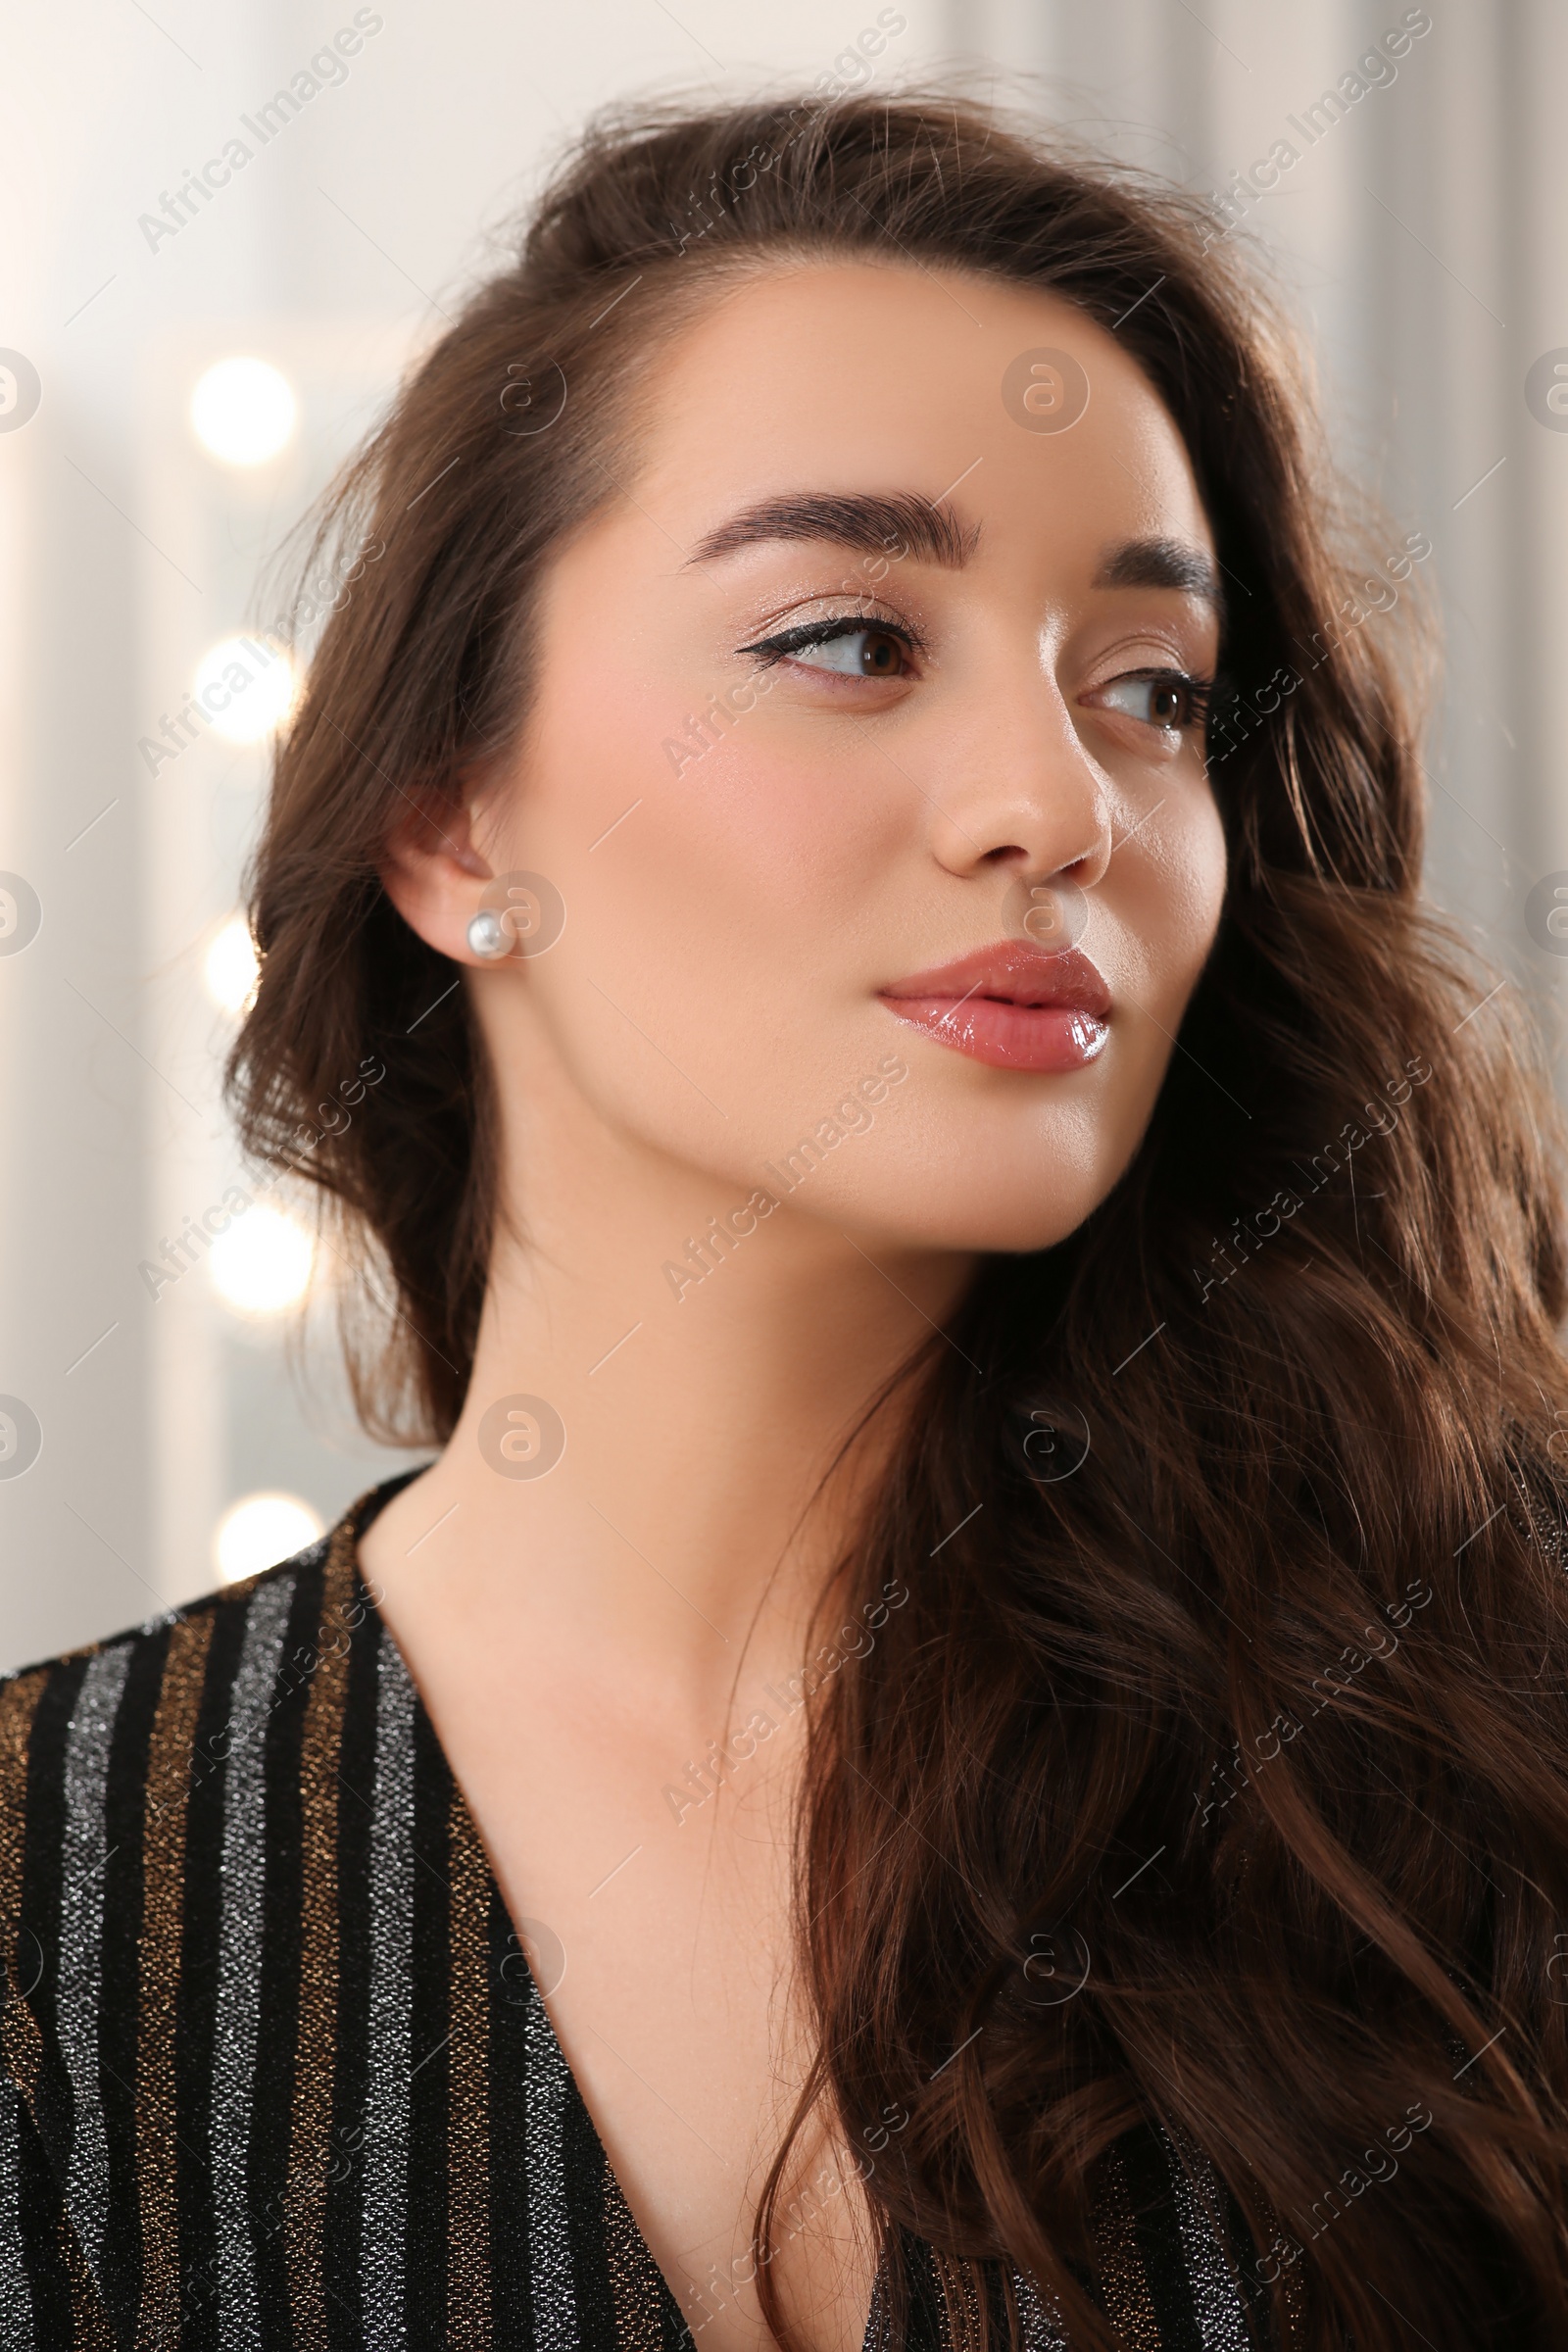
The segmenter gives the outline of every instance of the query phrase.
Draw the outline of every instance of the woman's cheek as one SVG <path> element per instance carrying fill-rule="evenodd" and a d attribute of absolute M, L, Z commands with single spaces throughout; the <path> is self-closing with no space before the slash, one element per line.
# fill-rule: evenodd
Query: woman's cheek
<path fill-rule="evenodd" d="M 1182 1013 L 1213 945 L 1225 898 L 1227 863 L 1223 826 L 1209 788 L 1200 781 L 1178 808 L 1176 792 L 1131 847 L 1137 858 L 1117 890 L 1115 855 L 1102 891 L 1108 911 L 1119 916 L 1124 927 L 1123 957 L 1117 960 L 1127 988 L 1164 1015 Z M 1093 930 L 1084 943 L 1093 952 Z"/>
<path fill-rule="evenodd" d="M 1170 943 L 1173 978 L 1186 1002 L 1213 947 L 1222 912 L 1227 885 L 1227 851 L 1222 821 L 1208 786 L 1203 783 L 1174 829 Z"/>
<path fill-rule="evenodd" d="M 919 826 L 900 798 L 908 789 L 893 764 L 869 760 L 862 740 L 832 746 L 811 737 L 775 709 L 760 706 L 703 761 L 690 802 L 672 807 L 673 794 L 649 807 L 650 824 L 679 843 L 678 864 L 693 914 L 705 927 L 737 913 L 759 956 L 794 956 L 813 969 L 844 959 L 844 943 L 909 854 Z"/>

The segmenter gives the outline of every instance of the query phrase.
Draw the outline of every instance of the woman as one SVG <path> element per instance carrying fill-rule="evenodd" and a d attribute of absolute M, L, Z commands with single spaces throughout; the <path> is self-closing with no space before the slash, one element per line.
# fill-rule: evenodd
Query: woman
<path fill-rule="evenodd" d="M 7 2343 L 606 2345 L 1535 2346 L 1563 2341 L 1568 1735 L 1557 1479 L 1565 1261 L 1544 1093 L 1506 1006 L 1422 911 L 1417 729 L 1401 634 L 1422 535 L 1398 533 L 1352 569 L 1331 532 L 1283 341 L 1198 209 L 950 102 L 815 99 L 602 124 L 551 187 L 518 252 L 416 368 L 321 523 L 345 579 L 279 762 L 252 906 L 263 973 L 231 1073 L 248 1145 L 320 1188 L 379 1315 L 347 1330 L 367 1423 L 441 1450 L 293 1562 L 133 1634 L 14 1679 L 1 1702 Z M 388 1073 L 350 1118 L 344 1083 L 373 1054 Z"/>

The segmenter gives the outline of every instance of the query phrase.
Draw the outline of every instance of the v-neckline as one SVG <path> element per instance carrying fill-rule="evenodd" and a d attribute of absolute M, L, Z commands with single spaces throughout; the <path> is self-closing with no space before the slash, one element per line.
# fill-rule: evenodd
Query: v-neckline
<path fill-rule="evenodd" d="M 383 1507 L 423 1473 L 420 1468 L 395 1477 L 353 1503 L 326 1540 L 346 1534 L 356 1609 L 362 1608 L 373 1619 L 408 1687 L 416 1719 L 440 1761 L 458 1812 L 484 1864 L 489 1899 L 500 1908 L 514 1945 L 521 1955 L 543 2027 L 548 2053 L 559 2069 L 564 2087 L 592 2137 L 606 2182 L 625 2214 L 634 2237 L 634 2253 L 662 2284 L 683 2329 L 680 2352 L 696 2352 L 695 2338 L 677 2291 L 654 2254 L 613 2166 L 557 2030 L 480 1827 L 397 1636 L 382 1612 L 361 1564 L 360 1545 L 363 1536 Z M 881 2313 L 884 2307 L 886 2259 L 883 2255 L 874 2277 L 861 2352 L 875 2352 L 881 2338 Z"/>

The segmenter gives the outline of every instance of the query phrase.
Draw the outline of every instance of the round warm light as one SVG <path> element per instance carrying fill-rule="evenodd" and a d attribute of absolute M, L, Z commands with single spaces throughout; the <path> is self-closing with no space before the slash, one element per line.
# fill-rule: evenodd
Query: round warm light
<path fill-rule="evenodd" d="M 231 637 L 217 643 L 202 660 L 194 679 L 194 696 L 213 730 L 231 742 L 246 744 L 263 741 L 289 718 L 298 696 L 298 675 L 287 653 L 250 637 Z"/>
<path fill-rule="evenodd" d="M 226 1583 L 236 1582 L 280 1563 L 315 1542 L 323 1532 L 323 1521 L 303 1499 L 284 1492 L 258 1492 L 243 1498 L 226 1510 L 214 1535 L 214 1558 L 220 1577 Z"/>
<path fill-rule="evenodd" d="M 212 1243 L 208 1258 L 215 1287 L 227 1304 L 247 1316 L 280 1313 L 303 1298 L 311 1282 L 314 1256 L 314 1238 L 296 1218 L 264 1202 L 241 1211 Z"/>
<path fill-rule="evenodd" d="M 259 963 L 250 929 L 243 915 L 237 913 L 228 918 L 211 938 L 204 960 L 204 975 L 209 994 L 222 1010 L 236 1016 L 248 1009 L 253 998 L 259 974 Z"/>
<path fill-rule="evenodd" d="M 250 466 L 266 463 L 285 446 L 293 433 L 297 415 L 296 399 L 288 381 L 276 368 L 253 357 L 231 357 L 208 368 L 194 387 L 189 414 L 197 438 L 210 455 L 230 466 Z"/>

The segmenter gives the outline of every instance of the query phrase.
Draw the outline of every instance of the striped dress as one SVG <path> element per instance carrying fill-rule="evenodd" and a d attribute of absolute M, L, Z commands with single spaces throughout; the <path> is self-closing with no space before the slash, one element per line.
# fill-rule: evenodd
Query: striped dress
<path fill-rule="evenodd" d="M 357 1539 L 401 1479 L 361 1499 L 328 1537 L 280 1566 L 125 1634 L 0 1681 L 0 2346 L 7 2352 L 120 2346 L 126 2352 L 434 2352 L 437 2347 L 554 2352 L 667 2352 L 693 2347 L 710 2305 L 679 2307 L 637 2230 L 556 2036 L 472 1821 L 404 1663 L 360 1578 Z M 1235 2267 L 1251 2249 L 1217 2179 L 1151 2132 L 1129 2135 L 1105 2162 L 1096 2226 L 1100 2293 L 1125 2343 L 1137 2352 L 1245 2352 L 1250 2338 Z M 911 2352 L 961 2352 L 972 2321 L 955 2265 L 907 2239 Z M 1030 2352 L 1065 2352 L 1062 2337 L 1026 2281 L 1013 2279 Z M 887 2346 L 885 2280 L 877 2283 L 867 2352 Z"/>

